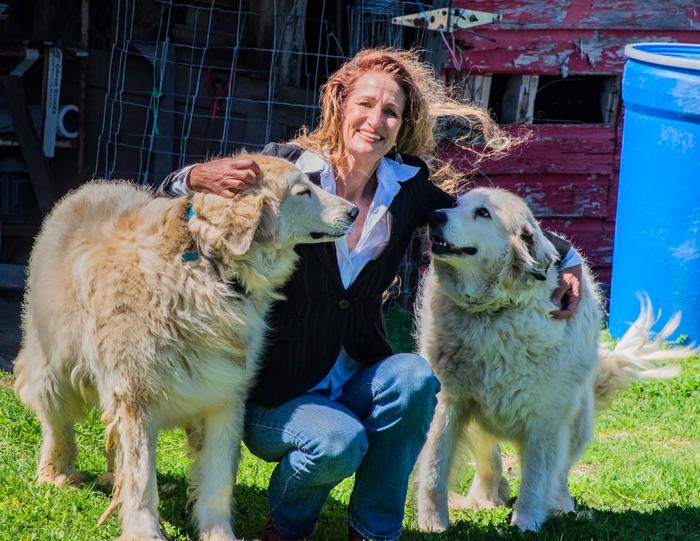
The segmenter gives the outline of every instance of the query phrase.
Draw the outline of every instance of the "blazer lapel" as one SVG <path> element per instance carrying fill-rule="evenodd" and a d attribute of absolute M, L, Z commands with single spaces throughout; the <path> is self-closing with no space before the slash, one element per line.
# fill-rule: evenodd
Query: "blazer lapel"
<path fill-rule="evenodd" d="M 335 243 L 333 242 L 319 244 L 313 252 L 317 258 L 320 265 L 325 267 L 335 285 L 341 290 L 345 290 L 340 273 L 337 259 Z M 320 186 L 320 181 L 321 171 L 308 172 L 307 174 L 311 181 L 318 186 Z"/>

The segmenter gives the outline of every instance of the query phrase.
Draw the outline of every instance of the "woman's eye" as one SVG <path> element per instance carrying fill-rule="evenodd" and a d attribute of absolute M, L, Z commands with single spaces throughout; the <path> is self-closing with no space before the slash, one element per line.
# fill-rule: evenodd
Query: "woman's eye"
<path fill-rule="evenodd" d="M 398 118 L 399 115 L 394 111 L 392 110 L 388 110 L 387 109 L 386 114 L 392 117 L 393 118 Z"/>
<path fill-rule="evenodd" d="M 488 210 L 484 207 L 480 207 L 476 209 L 475 213 L 475 217 L 478 217 L 490 219 L 492 217 L 491 216 Z"/>
<path fill-rule="evenodd" d="M 371 106 L 369 102 L 361 102 L 358 104 L 362 107 L 366 108 L 370 108 Z"/>

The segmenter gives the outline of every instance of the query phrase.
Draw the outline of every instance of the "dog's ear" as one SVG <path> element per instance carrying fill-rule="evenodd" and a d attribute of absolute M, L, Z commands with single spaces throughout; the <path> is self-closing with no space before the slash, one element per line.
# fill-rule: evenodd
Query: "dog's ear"
<path fill-rule="evenodd" d="M 206 252 L 222 255 L 225 251 L 235 256 L 244 255 L 249 249 L 257 232 L 263 239 L 270 239 L 274 235 L 276 224 L 274 201 L 260 190 L 242 192 L 230 200 L 210 194 L 196 196 L 193 202 L 196 218 L 190 222 L 190 228 L 200 248 Z"/>
<path fill-rule="evenodd" d="M 546 239 L 539 228 L 536 224 L 526 223 L 512 241 L 513 255 L 513 265 L 515 269 L 524 275 L 533 277 L 539 281 L 545 281 L 547 278 L 546 273 L 552 259 L 546 244 L 550 244 Z"/>

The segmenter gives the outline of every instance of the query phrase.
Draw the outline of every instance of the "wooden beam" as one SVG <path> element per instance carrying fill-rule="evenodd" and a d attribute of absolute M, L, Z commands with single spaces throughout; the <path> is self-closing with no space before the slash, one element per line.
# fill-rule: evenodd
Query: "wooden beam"
<path fill-rule="evenodd" d="M 603 90 L 600 99 L 601 110 L 603 122 L 607 124 L 612 124 L 616 121 L 620 100 L 620 95 L 621 77 L 608 77 L 605 81 Z"/>
<path fill-rule="evenodd" d="M 475 75 L 473 76 L 468 76 L 465 85 L 464 99 L 477 105 L 484 109 L 488 109 L 492 77 L 491 75 Z"/>
<path fill-rule="evenodd" d="M 15 130 L 39 207 L 42 214 L 48 213 L 58 196 L 47 160 L 42 151 L 40 140 L 30 116 L 24 89 L 19 79 L 13 76 L 1 75 L 0 81 L 5 91 L 12 116 Z"/>
<path fill-rule="evenodd" d="M 537 75 L 514 75 L 509 78 L 506 91 L 503 97 L 500 119 L 500 123 L 532 123 L 534 114 L 534 104 L 539 78 Z"/>
<path fill-rule="evenodd" d="M 444 80 L 441 76 L 447 60 L 447 56 L 443 40 L 439 33 L 435 31 L 428 31 L 425 43 L 425 61 L 433 65 L 437 77 Z M 451 4 L 449 0 L 434 0 L 431 5 L 432 9 L 447 7 Z M 415 7 L 411 3 L 411 8 Z"/>
<path fill-rule="evenodd" d="M 292 0 L 284 3 L 282 16 L 278 18 L 277 24 L 283 28 L 281 43 L 281 51 L 278 62 L 280 76 L 279 83 L 283 85 L 299 86 L 303 62 L 301 53 L 304 49 L 305 27 L 307 8 L 307 0 Z"/>

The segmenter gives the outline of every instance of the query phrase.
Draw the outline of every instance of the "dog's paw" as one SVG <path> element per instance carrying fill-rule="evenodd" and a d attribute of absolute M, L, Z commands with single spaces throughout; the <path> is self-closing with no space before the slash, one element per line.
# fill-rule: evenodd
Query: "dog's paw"
<path fill-rule="evenodd" d="M 511 525 L 516 527 L 523 531 L 529 531 L 538 532 L 541 528 L 545 518 L 539 518 L 535 516 L 522 513 L 517 512 L 519 511 L 514 511 L 511 521 Z"/>
<path fill-rule="evenodd" d="M 156 537 L 151 536 L 145 537 L 139 535 L 135 535 L 125 534 L 126 535 L 121 535 L 113 541 L 168 541 L 168 539 L 162 536 Z"/>
<path fill-rule="evenodd" d="M 200 541 L 239 541 L 237 537 L 230 531 L 221 531 L 223 530 L 218 528 L 216 529 L 212 529 L 206 532 L 202 532 L 200 536 Z"/>
<path fill-rule="evenodd" d="M 449 526 L 449 519 L 435 515 L 430 515 L 428 516 L 419 517 L 417 521 L 419 529 L 424 532 L 439 533 L 445 531 Z"/>
<path fill-rule="evenodd" d="M 114 485 L 114 473 L 109 471 L 102 474 L 95 479 L 94 484 L 98 488 L 106 492 L 112 492 Z"/>
<path fill-rule="evenodd" d="M 86 482 L 86 476 L 76 470 L 72 469 L 62 472 L 58 472 L 49 468 L 45 468 L 38 472 L 37 477 L 37 482 L 42 483 L 47 483 L 52 484 L 58 487 L 80 487 Z"/>
<path fill-rule="evenodd" d="M 451 493 L 449 497 L 449 504 L 452 508 L 461 510 L 466 509 L 476 510 L 489 509 L 505 505 L 505 501 L 499 497 L 478 496 L 470 493 L 467 496 Z"/>

